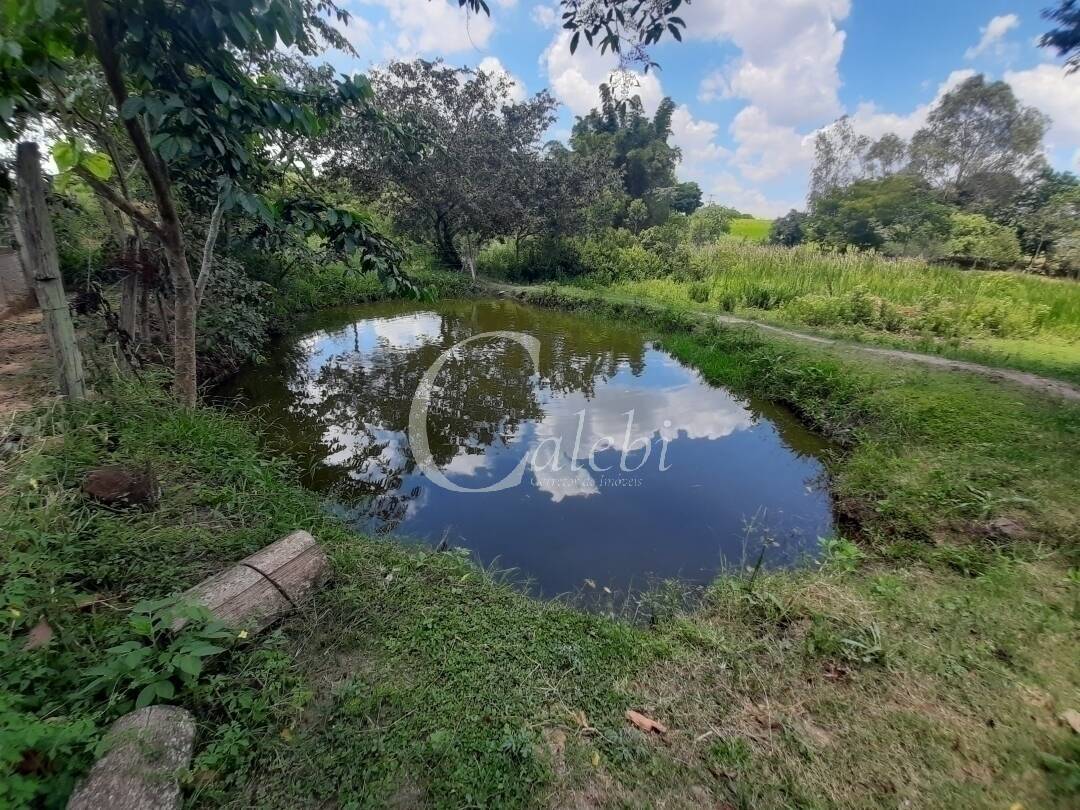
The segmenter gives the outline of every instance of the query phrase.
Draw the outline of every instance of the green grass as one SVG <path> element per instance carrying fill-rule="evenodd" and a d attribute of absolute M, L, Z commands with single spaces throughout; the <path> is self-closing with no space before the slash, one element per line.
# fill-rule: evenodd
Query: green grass
<path fill-rule="evenodd" d="M 740 218 L 732 221 L 730 231 L 731 235 L 751 242 L 762 243 L 767 240 L 773 220 L 754 218 Z"/>
<path fill-rule="evenodd" d="M 131 611 L 141 600 L 165 598 L 296 527 L 312 530 L 332 556 L 333 579 L 296 615 L 263 637 L 225 640 L 193 681 L 175 675 L 173 703 L 189 706 L 200 722 L 195 762 L 183 782 L 192 806 L 571 806 L 936 807 L 1072 807 L 1080 757 L 1056 714 L 1080 704 L 1080 593 L 1074 532 L 1080 507 L 1080 410 L 969 377 L 867 363 L 708 326 L 689 314 L 560 287 L 529 293 L 537 304 L 648 323 L 665 346 L 713 381 L 788 403 L 842 448 L 829 464 L 839 507 L 858 542 L 835 541 L 821 570 L 720 579 L 689 613 L 677 584 L 647 596 L 642 626 L 529 600 L 462 558 L 352 535 L 325 514 L 283 461 L 265 458 L 252 426 L 214 410 L 183 411 L 145 386 L 118 384 L 90 403 L 23 416 L 23 448 L 0 468 L 0 610 L 7 624 L 0 650 L 0 805 L 59 804 L 88 764 L 103 729 L 134 700 L 147 674 L 110 663 L 108 684 L 92 672 L 118 643 L 141 642 L 161 668 L 168 637 L 146 644 Z M 149 464 L 161 478 L 163 498 L 153 511 L 110 512 L 92 506 L 77 490 L 85 471 L 103 463 Z M 671 729 L 663 740 L 632 730 L 622 716 L 627 707 L 647 712 Z M 56 636 L 42 649 L 24 651 L 25 634 L 44 618 Z M 990 520 L 1014 520 L 1018 534 L 991 537 Z M 185 635 L 215 632 L 197 621 Z"/>
<path fill-rule="evenodd" d="M 728 240 L 698 250 L 689 267 L 674 275 L 622 281 L 613 288 L 627 295 L 674 306 L 727 312 L 841 337 L 1016 368 L 1074 381 L 1080 380 L 1080 286 L 1074 282 L 1006 272 L 978 272 L 903 260 L 887 260 L 868 254 L 828 254 L 809 248 L 788 249 L 739 243 Z"/>

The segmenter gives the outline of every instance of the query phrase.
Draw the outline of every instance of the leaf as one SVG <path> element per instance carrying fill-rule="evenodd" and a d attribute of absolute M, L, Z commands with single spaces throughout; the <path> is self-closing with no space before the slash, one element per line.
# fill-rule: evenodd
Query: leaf
<path fill-rule="evenodd" d="M 580 37 L 580 31 L 576 31 L 573 35 L 570 44 L 570 51 L 572 55 L 575 53 L 577 48 Z"/>
<path fill-rule="evenodd" d="M 102 181 L 108 180 L 111 176 L 113 167 L 111 161 L 104 153 L 85 153 L 80 160 L 78 164 L 88 170 L 93 176 Z"/>
<path fill-rule="evenodd" d="M 136 699 L 135 708 L 139 709 L 150 705 L 156 697 L 156 684 L 152 683 L 144 687 L 139 693 Z"/>
<path fill-rule="evenodd" d="M 54 632 L 46 620 L 42 617 L 28 633 L 26 642 L 25 649 L 30 650 L 37 649 L 46 645 L 51 641 L 54 636 Z"/>
<path fill-rule="evenodd" d="M 202 670 L 202 661 L 197 657 L 193 655 L 181 655 L 176 660 L 176 664 L 179 670 L 184 673 L 193 677 L 198 677 Z"/>
<path fill-rule="evenodd" d="M 52 157 L 60 172 L 66 172 L 78 165 L 79 151 L 77 144 L 73 141 L 57 141 L 52 148 Z"/>
<path fill-rule="evenodd" d="M 228 103 L 230 96 L 230 90 L 227 84 L 215 77 L 211 79 L 211 85 L 214 92 L 218 99 L 223 103 Z"/>
<path fill-rule="evenodd" d="M 125 100 L 120 110 L 122 118 L 129 120 L 133 118 L 137 115 L 142 112 L 145 107 L 144 99 L 137 96 L 132 96 Z"/>
<path fill-rule="evenodd" d="M 627 710 L 625 714 L 626 718 L 638 728 L 646 733 L 653 732 L 660 734 L 664 734 L 668 731 L 664 725 L 650 718 L 643 714 L 633 710 Z"/>

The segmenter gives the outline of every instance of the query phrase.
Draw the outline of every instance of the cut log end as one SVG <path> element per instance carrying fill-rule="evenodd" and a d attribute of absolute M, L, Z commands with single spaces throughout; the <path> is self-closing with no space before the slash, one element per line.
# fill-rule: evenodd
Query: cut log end
<path fill-rule="evenodd" d="M 327 555 L 307 531 L 297 530 L 185 592 L 186 601 L 206 607 L 215 617 L 227 625 L 255 632 L 261 631 L 279 617 L 304 601 L 321 581 L 327 568 Z M 172 628 L 177 631 L 186 623 L 180 619 Z"/>

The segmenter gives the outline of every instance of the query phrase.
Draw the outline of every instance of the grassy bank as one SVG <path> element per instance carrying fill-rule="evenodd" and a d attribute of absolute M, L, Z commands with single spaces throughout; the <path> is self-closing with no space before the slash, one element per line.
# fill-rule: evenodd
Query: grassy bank
<path fill-rule="evenodd" d="M 706 326 L 677 311 L 639 307 L 576 290 L 551 288 L 531 295 L 535 303 L 648 322 L 669 349 L 717 382 L 787 402 L 844 449 L 830 464 L 841 510 L 857 523 L 847 540 L 834 542 L 821 570 L 720 580 L 689 611 L 677 586 L 649 596 L 642 626 L 530 601 L 454 554 L 436 554 L 350 535 L 293 483 L 289 464 L 264 458 L 252 427 L 213 410 L 180 411 L 145 387 L 118 386 L 94 403 L 25 417 L 21 449 L 2 468 L 0 604 L 9 631 L 0 640 L 0 748 L 4 756 L 0 798 L 18 806 L 46 796 L 58 804 L 90 760 L 101 730 L 150 684 L 168 680 L 169 702 L 190 706 L 200 722 L 196 759 L 184 789 L 194 805 L 491 806 L 906 806 L 1067 807 L 1076 800 L 1080 750 L 1056 715 L 1079 705 L 1080 601 L 1074 531 L 1080 509 L 1080 410 L 974 379 L 852 361 Z M 240 639 L 198 620 L 177 639 L 148 630 L 145 618 L 173 609 L 158 601 L 298 526 L 312 531 L 330 550 L 334 580 L 303 610 L 266 637 Z M 109 512 L 89 504 L 77 489 L 84 473 L 98 464 L 149 464 L 162 480 L 162 500 L 153 511 Z M 663 739 L 631 729 L 622 715 L 628 707 L 643 711 L 670 727 Z M 194 674 L 173 664 L 176 644 L 213 646 Z M 54 634 L 42 647 L 25 650 L 26 636 L 43 618 Z M 123 643 L 143 651 L 137 659 L 107 652 Z"/>
<path fill-rule="evenodd" d="M 809 246 L 789 248 L 756 244 L 750 239 L 727 237 L 696 247 L 676 233 L 652 229 L 638 238 L 626 232 L 569 242 L 542 262 L 534 259 L 535 250 L 498 244 L 489 249 L 481 264 L 484 272 L 498 279 L 533 283 L 552 278 L 587 288 L 610 289 L 629 296 L 677 307 L 732 313 L 838 337 L 1013 368 L 1080 382 L 1080 286 L 1075 282 L 1013 272 L 973 271 L 915 260 L 889 259 L 869 253 L 830 254 Z"/>

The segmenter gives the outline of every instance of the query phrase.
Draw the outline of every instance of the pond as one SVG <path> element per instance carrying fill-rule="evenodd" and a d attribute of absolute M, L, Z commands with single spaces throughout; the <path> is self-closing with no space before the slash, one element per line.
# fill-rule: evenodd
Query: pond
<path fill-rule="evenodd" d="M 306 486 L 325 494 L 332 509 L 362 531 L 469 549 L 483 565 L 512 570 L 543 596 L 582 592 L 625 594 L 670 577 L 701 585 L 723 570 L 797 565 L 813 557 L 834 526 L 821 458 L 828 446 L 777 405 L 742 397 L 714 385 L 655 345 L 635 326 L 528 307 L 508 300 L 468 300 L 427 304 L 392 302 L 321 313 L 291 337 L 278 343 L 270 361 L 240 374 L 219 393 L 268 420 L 270 445 L 298 460 Z"/>

